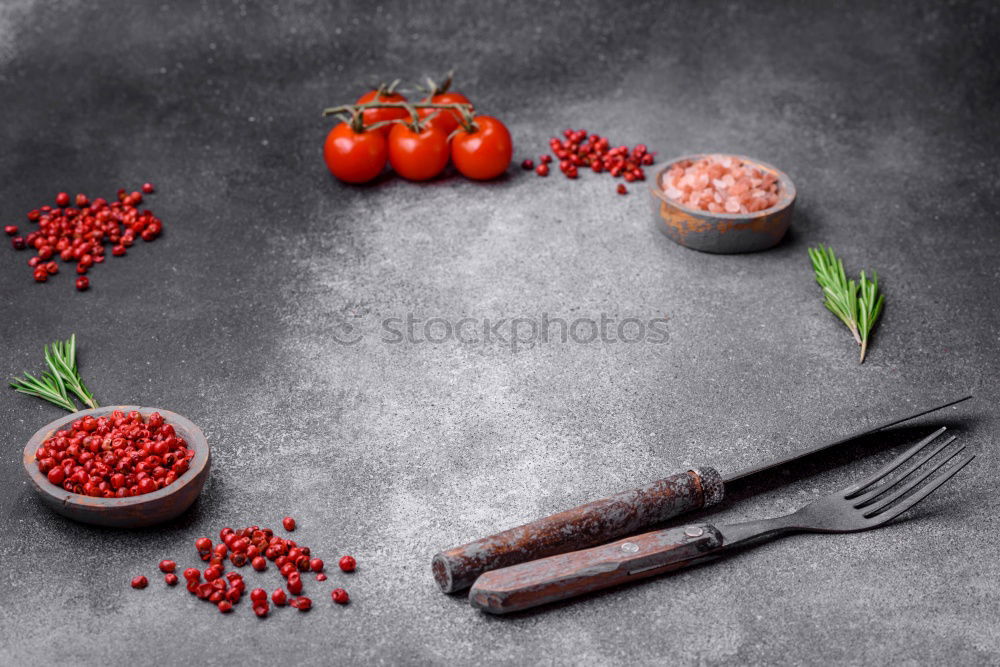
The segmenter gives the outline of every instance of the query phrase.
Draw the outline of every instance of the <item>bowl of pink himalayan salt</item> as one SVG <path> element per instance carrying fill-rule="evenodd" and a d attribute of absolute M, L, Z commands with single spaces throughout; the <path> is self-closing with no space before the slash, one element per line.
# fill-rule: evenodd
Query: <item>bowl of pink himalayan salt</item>
<path fill-rule="evenodd" d="M 680 245 L 699 251 L 715 253 L 738 253 L 759 251 L 775 246 L 784 236 L 790 224 L 796 196 L 794 184 L 786 174 L 768 164 L 742 156 L 722 154 L 704 154 L 680 157 L 670 161 L 657 175 L 651 186 L 654 208 L 654 219 L 659 229 Z"/>

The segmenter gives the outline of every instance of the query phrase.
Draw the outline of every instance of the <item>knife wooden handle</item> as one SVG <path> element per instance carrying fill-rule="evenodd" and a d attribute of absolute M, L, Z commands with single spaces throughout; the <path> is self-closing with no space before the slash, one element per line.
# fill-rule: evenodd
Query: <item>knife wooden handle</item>
<path fill-rule="evenodd" d="M 588 548 L 632 534 L 681 514 L 721 502 L 724 492 L 722 478 L 714 468 L 703 467 L 672 475 L 640 488 L 619 493 L 437 554 L 432 561 L 432 571 L 443 592 L 449 593 L 466 589 L 484 572 L 550 556 Z"/>
<path fill-rule="evenodd" d="M 647 533 L 590 549 L 553 556 L 485 573 L 477 579 L 470 592 L 470 604 L 491 614 L 506 614 L 565 599 L 681 568 L 705 558 L 723 546 L 723 536 L 712 525 L 699 524 Z"/>

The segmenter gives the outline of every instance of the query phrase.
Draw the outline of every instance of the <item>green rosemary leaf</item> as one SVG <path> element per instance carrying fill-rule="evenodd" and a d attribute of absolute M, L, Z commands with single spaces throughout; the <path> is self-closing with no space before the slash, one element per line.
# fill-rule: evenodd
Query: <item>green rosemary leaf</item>
<path fill-rule="evenodd" d="M 72 368 L 76 369 L 76 342 L 75 333 L 73 333 L 68 343 L 69 351 L 68 359 L 68 363 Z"/>

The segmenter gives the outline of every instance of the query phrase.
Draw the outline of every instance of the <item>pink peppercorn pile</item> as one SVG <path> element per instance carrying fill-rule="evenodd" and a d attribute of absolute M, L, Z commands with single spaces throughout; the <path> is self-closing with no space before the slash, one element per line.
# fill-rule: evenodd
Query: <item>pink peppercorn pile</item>
<path fill-rule="evenodd" d="M 152 413 L 145 422 L 139 411 L 125 412 L 117 410 L 108 415 L 96 418 L 89 416 L 73 421 L 69 428 L 58 431 L 44 441 L 35 454 L 39 470 L 52 483 L 70 492 L 104 498 L 136 496 L 156 491 L 172 483 L 187 471 L 195 453 L 159 413 Z"/>
<path fill-rule="evenodd" d="M 595 173 L 607 173 L 616 179 L 620 177 L 629 182 L 645 180 L 644 166 L 652 165 L 655 161 L 654 153 L 649 152 L 645 145 L 639 144 L 633 148 L 623 145 L 612 147 L 608 138 L 595 134 L 588 135 L 586 130 L 567 129 L 563 133 L 563 138 L 554 137 L 549 140 L 549 145 L 553 154 L 559 161 L 559 168 L 567 179 L 578 179 L 580 169 L 589 169 Z M 537 175 L 544 177 L 549 175 L 551 156 L 544 154 L 539 157 L 539 164 L 535 168 L 532 160 L 525 160 L 521 167 L 526 170 L 534 168 Z M 619 194 L 627 194 L 627 189 L 620 183 L 616 189 Z"/>
<path fill-rule="evenodd" d="M 276 589 L 269 595 L 264 588 L 254 588 L 249 594 L 251 611 L 260 618 L 269 617 L 272 602 L 275 607 L 289 606 L 303 613 L 312 609 L 312 600 L 302 594 L 304 589 L 301 572 L 317 572 L 317 582 L 326 580 L 324 561 L 313 556 L 309 547 L 276 535 L 271 529 L 250 526 L 237 530 L 227 527 L 220 530 L 218 544 L 207 537 L 196 538 L 194 545 L 199 557 L 208 564 L 204 571 L 191 567 L 182 570 L 187 590 L 198 598 L 213 603 L 221 613 L 230 613 L 242 597 L 247 587 L 242 574 L 234 571 L 226 572 L 227 559 L 231 566 L 243 567 L 250 563 L 256 572 L 267 570 L 267 561 L 272 561 L 285 579 L 285 585 Z M 172 586 L 178 579 L 173 573 L 177 566 L 173 560 L 162 560 L 158 568 L 165 573 L 167 584 Z M 355 570 L 356 562 L 352 556 L 343 556 L 338 563 L 342 571 L 349 572 Z M 338 604 L 346 604 L 349 598 L 345 590 L 338 588 L 331 592 L 331 599 Z M 286 516 L 281 525 L 290 531 L 295 527 L 295 520 Z M 135 583 L 146 578 L 140 576 L 133 579 L 133 587 L 140 588 L 146 586 Z"/>
<path fill-rule="evenodd" d="M 39 226 L 22 238 L 14 225 L 6 225 L 4 231 L 13 237 L 10 242 L 15 250 L 31 248 L 38 252 L 28 260 L 35 282 L 47 282 L 49 277 L 59 272 L 54 258 L 76 263 L 75 272 L 80 275 L 76 282 L 77 289 L 84 292 L 91 284 L 85 275 L 94 265 L 103 263 L 106 257 L 105 244 L 111 244 L 111 254 L 116 257 L 125 255 L 138 237 L 149 243 L 160 235 L 163 228 L 162 221 L 149 210 L 139 210 L 138 206 L 143 202 L 143 193 L 138 191 L 129 193 L 119 189 L 117 200 L 110 203 L 102 197 L 91 201 L 85 194 L 78 194 L 73 201 L 67 192 L 59 193 L 55 199 L 55 207 L 47 205 L 31 211 L 27 215 L 29 221 Z M 141 190 L 147 194 L 154 192 L 153 184 L 145 183 Z"/>

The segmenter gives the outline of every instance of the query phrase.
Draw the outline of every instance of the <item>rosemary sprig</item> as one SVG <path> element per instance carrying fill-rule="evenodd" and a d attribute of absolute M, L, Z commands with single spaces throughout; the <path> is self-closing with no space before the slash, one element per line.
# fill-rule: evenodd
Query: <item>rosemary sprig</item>
<path fill-rule="evenodd" d="M 848 280 L 841 261 L 831 248 L 820 245 L 816 248 L 809 248 L 808 252 L 814 269 L 816 280 L 823 290 L 825 307 L 846 325 L 860 348 L 860 363 L 864 362 L 871 332 L 882 310 L 884 297 L 878 293 L 878 281 L 877 274 L 873 272 L 871 281 L 867 278 L 865 272 L 861 272 L 859 281 Z"/>
<path fill-rule="evenodd" d="M 26 372 L 23 377 L 14 380 L 9 383 L 16 391 L 41 398 L 72 412 L 77 412 L 76 406 L 67 393 L 67 389 L 74 394 L 89 408 L 98 408 L 98 403 L 85 385 L 77 367 L 76 356 L 76 339 L 74 333 L 68 341 L 57 341 L 44 348 L 44 356 L 49 369 L 37 378 Z"/>

